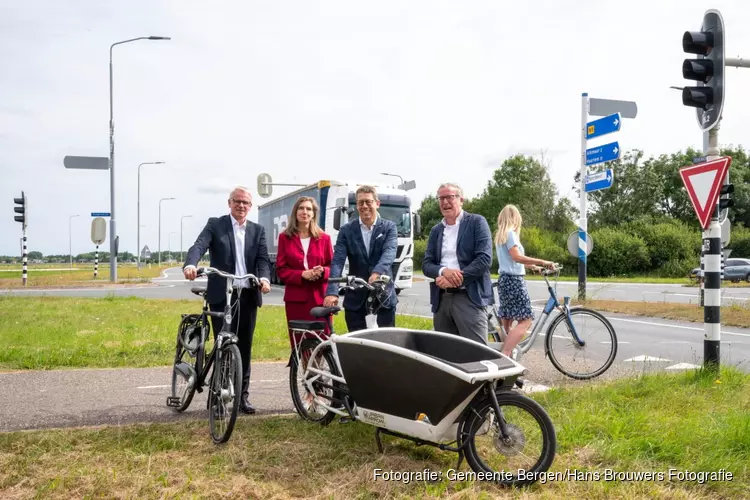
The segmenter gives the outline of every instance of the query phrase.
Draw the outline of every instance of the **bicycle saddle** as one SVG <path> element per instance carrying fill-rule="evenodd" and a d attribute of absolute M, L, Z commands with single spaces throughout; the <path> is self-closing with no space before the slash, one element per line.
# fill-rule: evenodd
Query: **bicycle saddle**
<path fill-rule="evenodd" d="M 338 306 L 334 306 L 332 307 L 316 307 L 312 308 L 310 312 L 311 316 L 316 317 L 322 318 L 327 317 L 340 311 L 342 309 Z"/>
<path fill-rule="evenodd" d="M 204 296 L 206 292 L 207 288 L 205 287 L 193 287 L 189 290 L 193 293 L 200 296 Z"/>

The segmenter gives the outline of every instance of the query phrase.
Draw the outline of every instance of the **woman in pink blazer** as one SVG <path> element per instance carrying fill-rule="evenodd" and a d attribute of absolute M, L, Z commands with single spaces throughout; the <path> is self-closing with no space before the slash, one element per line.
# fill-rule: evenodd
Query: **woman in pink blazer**
<path fill-rule="evenodd" d="M 284 299 L 287 320 L 320 320 L 310 315 L 310 310 L 314 307 L 323 305 L 333 252 L 330 236 L 323 232 L 317 223 L 319 208 L 313 197 L 301 197 L 294 203 L 288 227 L 279 235 L 276 265 L 276 272 L 285 285 Z M 294 349 L 294 340 L 290 334 L 290 346 Z M 331 333 L 326 325 L 326 335 Z"/>

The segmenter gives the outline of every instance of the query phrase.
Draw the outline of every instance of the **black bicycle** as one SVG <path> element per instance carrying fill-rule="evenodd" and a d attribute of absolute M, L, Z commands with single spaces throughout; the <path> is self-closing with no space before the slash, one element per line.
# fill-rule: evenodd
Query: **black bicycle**
<path fill-rule="evenodd" d="M 259 287 L 259 280 L 252 274 L 237 276 L 210 267 L 198 268 L 197 276 L 216 274 L 226 279 L 226 305 L 223 312 L 211 312 L 205 299 L 206 287 L 192 287 L 191 292 L 204 298 L 201 314 L 183 314 L 178 331 L 175 358 L 173 370 L 171 395 L 167 399 L 167 405 L 179 412 L 185 411 L 191 403 L 196 391 L 202 393 L 204 385 L 210 388 L 208 394 L 209 426 L 212 439 L 216 444 L 224 443 L 230 438 L 238 414 L 241 395 L 243 367 L 236 334 L 231 331 L 232 320 L 239 308 L 239 297 L 245 288 L 237 288 L 238 293 L 237 300 L 232 303 L 233 281 L 247 279 L 252 287 Z M 206 356 L 206 349 L 210 331 L 210 317 L 222 318 L 222 329 L 214 336 L 212 351 Z"/>

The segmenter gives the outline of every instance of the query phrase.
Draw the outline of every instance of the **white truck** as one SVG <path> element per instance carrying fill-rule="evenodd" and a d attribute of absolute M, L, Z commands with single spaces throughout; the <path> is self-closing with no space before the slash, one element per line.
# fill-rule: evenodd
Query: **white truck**
<path fill-rule="evenodd" d="M 275 271 L 275 266 L 279 235 L 287 226 L 293 205 L 300 196 L 309 196 L 314 198 L 320 206 L 318 224 L 331 238 L 335 247 L 338 229 L 352 217 L 358 217 L 355 199 L 355 192 L 362 183 L 330 180 L 322 180 L 283 195 L 273 200 L 258 206 L 258 221 L 265 229 L 268 248 L 271 261 L 271 282 L 277 284 L 281 282 Z M 414 242 L 414 236 L 420 234 L 421 226 L 419 215 L 412 210 L 411 200 L 406 190 L 398 188 L 374 184 L 370 184 L 376 187 L 380 201 L 379 216 L 396 224 L 398 234 L 397 253 L 393 265 L 396 292 L 412 287 Z M 344 269 L 345 276 L 348 266 L 348 261 Z"/>

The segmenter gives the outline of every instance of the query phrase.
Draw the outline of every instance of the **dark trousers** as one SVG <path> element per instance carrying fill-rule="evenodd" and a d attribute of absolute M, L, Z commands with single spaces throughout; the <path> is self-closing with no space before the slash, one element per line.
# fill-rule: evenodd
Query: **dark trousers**
<path fill-rule="evenodd" d="M 433 316 L 433 324 L 436 331 L 455 334 L 487 345 L 488 322 L 485 309 L 474 304 L 466 293 L 449 293 L 440 291 L 440 302 L 437 310 Z"/>
<path fill-rule="evenodd" d="M 233 312 L 231 331 L 236 333 L 238 340 L 237 344 L 240 351 L 241 357 L 243 374 L 242 393 L 244 397 L 249 397 L 249 389 L 251 370 L 251 361 L 252 343 L 257 314 L 257 307 L 255 299 L 255 290 L 251 289 L 243 289 L 242 293 L 240 296 L 239 309 Z M 222 328 L 222 318 L 211 317 L 215 337 Z M 221 302 L 210 305 L 210 310 L 215 311 L 224 312 L 225 300 Z M 237 291 L 235 290 L 232 295 L 232 304 L 235 304 L 237 299 Z"/>
<path fill-rule="evenodd" d="M 367 311 L 364 305 L 361 309 L 353 310 L 345 309 L 345 319 L 347 326 L 348 332 L 367 329 L 366 319 Z M 396 307 L 387 309 L 381 307 L 377 314 L 377 323 L 379 327 L 395 327 L 395 319 Z"/>

